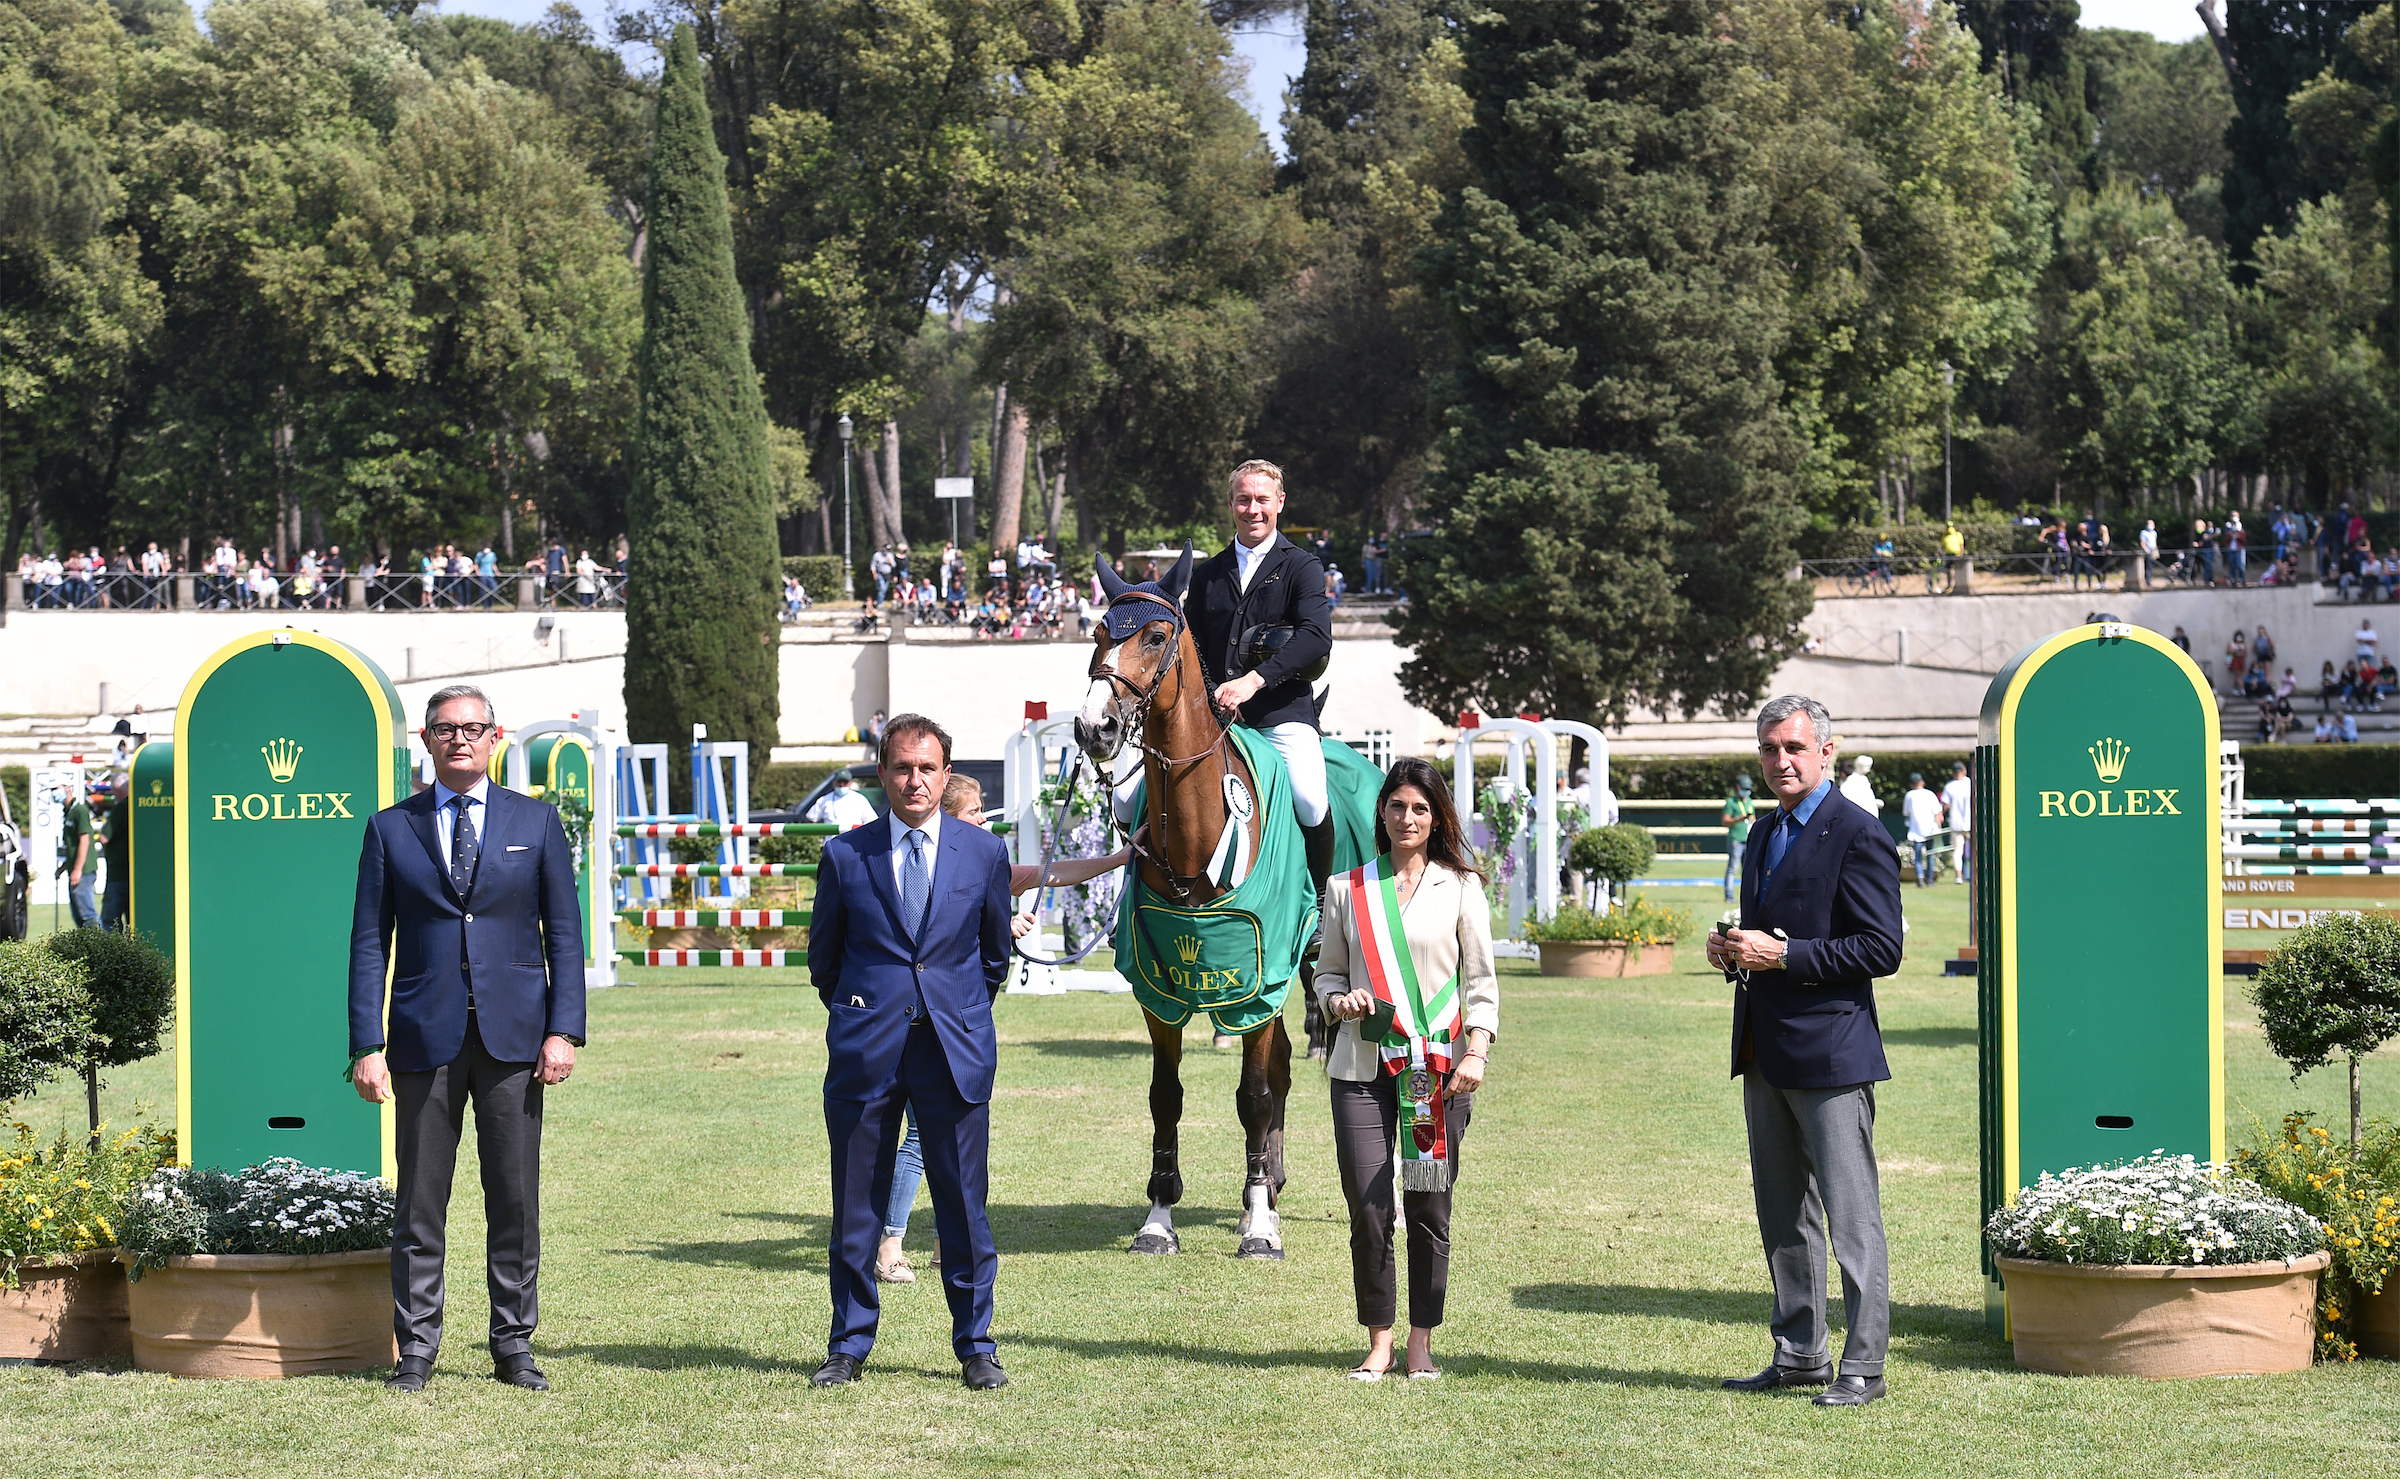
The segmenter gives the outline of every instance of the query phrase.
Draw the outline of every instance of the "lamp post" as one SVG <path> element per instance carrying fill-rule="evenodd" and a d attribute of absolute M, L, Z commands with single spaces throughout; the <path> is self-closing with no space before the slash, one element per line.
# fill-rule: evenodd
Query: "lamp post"
<path fill-rule="evenodd" d="M 845 600 L 855 599 L 854 578 L 852 569 L 850 467 L 849 461 L 853 427 L 852 419 L 844 412 L 837 421 L 837 430 L 841 448 L 844 500 L 844 567 L 843 594 Z"/>
<path fill-rule="evenodd" d="M 1949 361 L 1940 362 L 1945 383 L 1944 510 L 1946 523 L 1952 518 L 1952 405 L 1954 398 L 1955 371 Z"/>

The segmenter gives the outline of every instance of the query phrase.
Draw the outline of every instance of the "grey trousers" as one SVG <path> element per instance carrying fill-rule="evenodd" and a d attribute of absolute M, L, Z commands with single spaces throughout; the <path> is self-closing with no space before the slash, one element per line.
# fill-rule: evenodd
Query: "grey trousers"
<path fill-rule="evenodd" d="M 1337 1166 L 1350 1215 L 1354 1294 L 1359 1324 L 1371 1328 L 1397 1324 L 1393 1243 L 1397 1211 L 1406 1213 L 1410 1325 L 1431 1329 L 1443 1324 L 1449 1266 L 1452 1192 L 1402 1192 L 1403 1208 L 1396 1209 L 1394 1156 L 1398 1132 L 1397 1078 L 1381 1074 L 1366 1083 L 1330 1077 Z M 1446 1102 L 1446 1137 L 1453 1189 L 1458 1178 L 1463 1139 L 1472 1118 L 1473 1096 L 1469 1092 Z"/>
<path fill-rule="evenodd" d="M 1756 1214 L 1774 1291 L 1772 1327 L 1776 1365 L 1813 1368 L 1826 1364 L 1828 1350 L 1826 1249 L 1828 1237 L 1841 1269 L 1847 1329 L 1840 1374 L 1870 1376 L 1882 1374 L 1889 1341 L 1888 1255 L 1881 1217 L 1873 1140 L 1874 1084 L 1866 1083 L 1826 1089 L 1778 1089 L 1753 1068 L 1742 1079 Z"/>
<path fill-rule="evenodd" d="M 536 1289 L 540 1252 L 538 1185 L 544 1086 L 534 1077 L 535 1064 L 502 1062 L 489 1056 L 472 1013 L 459 1057 L 432 1071 L 392 1074 L 396 1095 L 397 1202 L 392 1262 L 394 1325 L 400 1355 L 433 1358 L 441 1341 L 447 1213 L 466 1107 L 473 1102 L 487 1223 L 486 1253 L 490 1316 L 490 1354 L 495 1358 L 528 1352 L 538 1315 Z"/>

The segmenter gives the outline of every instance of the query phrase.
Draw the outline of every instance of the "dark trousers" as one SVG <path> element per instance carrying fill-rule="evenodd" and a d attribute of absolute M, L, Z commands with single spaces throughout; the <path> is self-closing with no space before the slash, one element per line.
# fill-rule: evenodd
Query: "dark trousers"
<path fill-rule="evenodd" d="M 1875 1377 L 1883 1373 L 1889 1338 L 1888 1258 L 1873 1143 L 1874 1085 L 1869 1083 L 1822 1089 L 1781 1089 L 1767 1083 L 1753 1065 L 1742 1080 L 1756 1213 L 1774 1292 L 1772 1323 L 1776 1365 L 1810 1368 L 1828 1361 L 1826 1245 L 1840 1263 L 1847 1327 L 1839 1373 Z"/>
<path fill-rule="evenodd" d="M 952 1317 L 954 1350 L 960 1360 L 997 1350 L 990 1337 L 998 1256 L 987 1218 L 989 1106 L 963 1100 L 936 1032 L 923 1019 L 908 1033 L 897 1077 L 882 1094 L 868 1100 L 826 1098 L 824 1108 L 831 1149 L 833 1224 L 829 1264 L 832 1310 L 829 1352 L 865 1359 L 874 1344 L 881 1306 L 874 1265 L 906 1112 L 912 1110 L 919 1133 L 924 1179 L 933 1204 L 944 1294 Z"/>
<path fill-rule="evenodd" d="M 528 1352 L 537 1317 L 536 1287 L 540 1253 L 538 1178 L 544 1090 L 531 1063 L 499 1062 L 487 1052 L 472 1013 L 458 1058 L 429 1072 L 395 1072 L 398 1189 L 392 1269 L 398 1354 L 433 1358 L 441 1341 L 447 1215 L 464 1115 L 472 1098 L 487 1222 L 487 1283 L 490 1301 L 490 1352 L 494 1358 Z"/>
<path fill-rule="evenodd" d="M 1354 1289 L 1359 1324 L 1368 1328 L 1397 1324 L 1393 1246 L 1396 1172 L 1393 1158 L 1398 1134 L 1397 1078 L 1382 1074 L 1368 1083 L 1330 1078 L 1335 1148 L 1343 1192 L 1349 1208 Z M 1407 1225 L 1410 1326 L 1432 1328 L 1442 1325 L 1449 1267 L 1452 1193 L 1403 1192 Z M 1460 1172 L 1462 1143 L 1472 1115 L 1472 1094 L 1464 1094 L 1447 1101 L 1447 1144 L 1453 1189 Z"/>

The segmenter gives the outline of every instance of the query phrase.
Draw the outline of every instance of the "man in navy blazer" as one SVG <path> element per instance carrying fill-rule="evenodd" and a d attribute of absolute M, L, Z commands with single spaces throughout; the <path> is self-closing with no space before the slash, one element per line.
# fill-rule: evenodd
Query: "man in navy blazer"
<path fill-rule="evenodd" d="M 544 1089 L 569 1077 L 585 1032 L 584 949 L 573 856 L 555 808 L 490 783 L 487 767 L 503 735 L 487 697 L 471 686 L 455 685 L 432 695 L 421 734 L 435 762 L 436 785 L 372 816 L 364 835 L 354 916 L 349 992 L 352 1077 L 360 1096 L 377 1103 L 396 1098 L 397 1205 L 392 1260 L 398 1363 L 388 1385 L 403 1392 L 423 1390 L 441 1339 L 447 1211 L 465 1109 L 473 1102 L 486 1207 L 490 1342 L 496 1380 L 534 1390 L 548 1389 L 529 1345 L 537 1319 L 539 1153 Z"/>
<path fill-rule="evenodd" d="M 808 945 L 810 976 L 828 1010 L 825 1115 L 831 1146 L 833 1221 L 830 1263 L 832 1322 L 828 1356 L 811 1380 L 824 1388 L 858 1381 L 875 1337 L 881 1305 L 874 1262 L 897 1153 L 905 1107 L 913 1111 L 934 1208 L 944 1286 L 964 1385 L 982 1391 L 1007 1384 L 990 1335 L 998 1254 L 987 1221 L 989 1109 L 997 1063 L 992 1004 L 1008 970 L 1011 908 L 1007 851 L 996 836 L 943 815 L 939 804 L 950 777 L 951 736 L 923 715 L 903 714 L 888 722 L 879 745 L 879 775 L 892 807 L 886 816 L 827 840 L 820 863 Z"/>
<path fill-rule="evenodd" d="M 1829 774 L 1836 747 L 1829 714 L 1815 699 L 1787 695 L 1764 705 L 1757 722 L 1762 772 L 1780 807 L 1753 827 L 1744 859 L 1739 926 L 1711 932 L 1707 956 L 1736 982 L 1730 1066 L 1742 1083 L 1756 1210 L 1774 1292 L 1774 1360 L 1757 1375 L 1724 1381 L 1730 1389 L 1761 1392 L 1796 1386 L 1824 1386 L 1819 1406 L 1861 1406 L 1885 1395 L 1883 1370 L 1888 1342 L 1888 1263 L 1873 1145 L 1874 1085 L 1890 1077 L 1879 1034 L 1872 979 L 1896 973 L 1902 954 L 1902 919 L 1896 849 L 1878 817 L 1839 794 Z M 1828 1236 L 1841 1268 L 1848 1328 L 1838 1376 L 1829 1360 L 1825 1258 Z"/>

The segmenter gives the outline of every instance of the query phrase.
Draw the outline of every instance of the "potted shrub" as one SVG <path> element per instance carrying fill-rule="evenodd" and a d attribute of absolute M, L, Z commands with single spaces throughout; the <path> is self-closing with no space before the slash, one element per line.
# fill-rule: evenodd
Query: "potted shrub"
<path fill-rule="evenodd" d="M 2313 1356 L 2317 1280 L 2330 1261 L 2323 1227 L 2309 1214 L 2219 1165 L 2157 1153 L 2121 1164 L 2048 1173 L 1993 1215 L 1986 1229 L 2008 1297 L 2016 1361 L 2028 1369 L 2064 1374 L 2188 1377 L 2306 1369 Z"/>
<path fill-rule="evenodd" d="M 1671 970 L 1674 944 L 1689 922 L 1682 910 L 1652 905 L 1639 896 L 1603 914 L 1572 903 L 1564 905 L 1548 920 L 1528 920 L 1524 934 L 1539 947 L 1543 975 L 1579 977 L 1616 977 L 1664 974 Z"/>
<path fill-rule="evenodd" d="M 1625 885 L 1646 873 L 1655 857 L 1655 842 L 1647 828 L 1626 822 L 1579 831 L 1571 840 L 1568 851 L 1569 868 L 1606 884 L 1609 892 L 1603 894 L 1603 908 L 1611 894 L 1622 896 Z"/>
<path fill-rule="evenodd" d="M 2380 1123 L 2364 1147 L 2351 1146 L 2311 1122 L 2311 1112 L 2295 1112 L 2284 1117 L 2279 1134 L 2260 1132 L 2254 1144 L 2236 1154 L 2234 1168 L 2241 1175 L 2312 1215 L 2324 1226 L 2331 1263 L 2319 1284 L 2316 1317 L 2317 1354 L 2323 1359 L 2350 1360 L 2361 1354 L 2400 1359 L 2400 1280 L 2391 1277 L 2400 1260 L 2400 1199 L 2388 1178 L 2389 1163 L 2400 1150 L 2400 1132 Z"/>
<path fill-rule="evenodd" d="M 88 926 L 49 935 L 41 944 L 51 955 L 82 966 L 91 1003 L 92 1035 L 73 1063 L 84 1075 L 89 1120 L 95 1136 L 100 1128 L 99 1095 L 102 1069 L 122 1067 L 149 1058 L 161 1050 L 161 1035 L 175 1008 L 175 985 L 173 964 L 145 937 L 95 926 Z"/>
<path fill-rule="evenodd" d="M 93 1011 L 88 971 L 78 962 L 61 958 L 30 942 L 0 942 L 0 1105 L 22 1098 L 91 1051 L 93 1031 Z"/>
<path fill-rule="evenodd" d="M 62 1135 L 54 1144 L 41 1145 L 30 1125 L 17 1123 L 13 1143 L 0 1150 L 0 1357 L 57 1361 L 127 1360 L 131 1353 L 124 1271 L 117 1261 L 118 1228 L 127 1198 L 156 1168 L 174 1157 L 174 1132 L 143 1126 L 99 1137 Z"/>
<path fill-rule="evenodd" d="M 396 1361 L 389 1262 L 394 1213 L 393 1192 L 383 1181 L 276 1158 L 236 1173 L 194 1168 L 161 1168 L 130 1199 L 120 1239 L 130 1278 L 128 1299 L 135 1365 L 182 1376 L 279 1377 L 376 1368 Z"/>
<path fill-rule="evenodd" d="M 2400 1033 L 2400 922 L 2383 915 L 2333 914 L 2298 931 L 2264 961 L 2249 990 L 2270 1048 L 2291 1067 L 2293 1079 L 2339 1055 L 2348 1063 L 2351 1146 L 2361 1141 L 2360 1060 Z"/>

